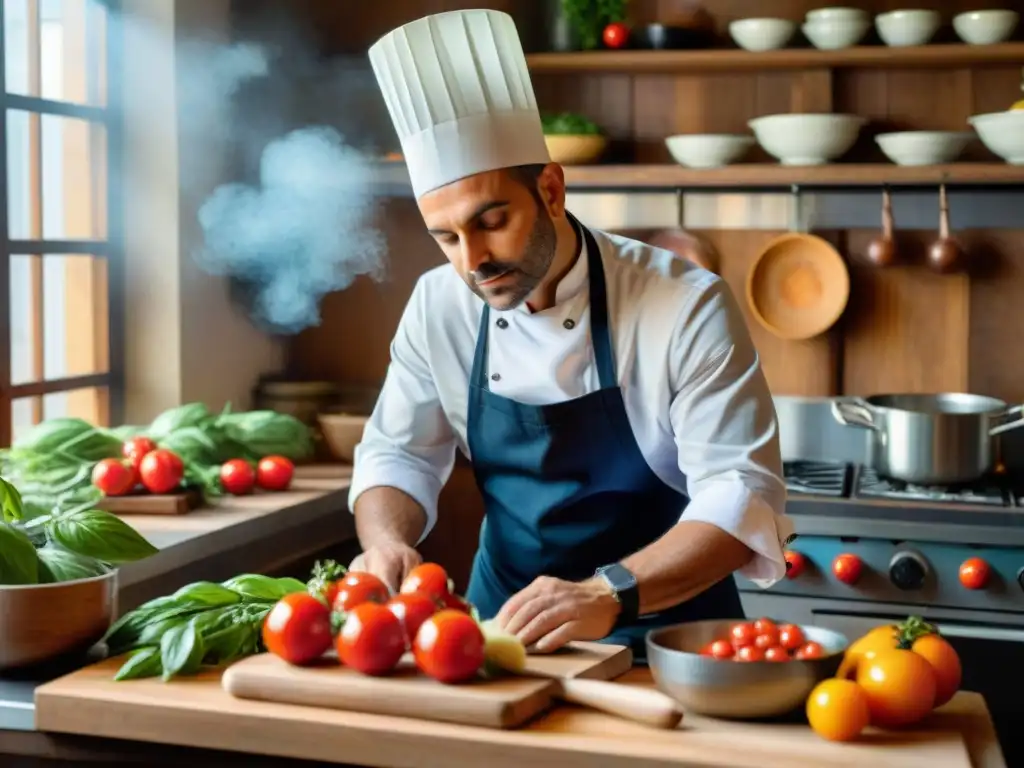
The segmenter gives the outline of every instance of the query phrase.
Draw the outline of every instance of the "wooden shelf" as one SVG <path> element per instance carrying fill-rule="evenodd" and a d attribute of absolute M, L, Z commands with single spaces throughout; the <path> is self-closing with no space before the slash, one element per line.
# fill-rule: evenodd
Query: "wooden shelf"
<path fill-rule="evenodd" d="M 943 182 L 951 186 L 991 186 L 1024 185 L 1024 167 L 997 163 L 964 163 L 936 166 L 907 167 L 884 163 L 866 164 L 838 164 L 803 167 L 793 167 L 765 163 L 761 164 L 739 164 L 713 169 L 690 169 L 676 164 L 565 166 L 566 184 L 572 189 L 651 189 L 714 188 L 725 189 L 784 188 L 794 185 L 810 187 L 879 187 L 887 184 L 893 186 L 935 186 Z"/>
<path fill-rule="evenodd" d="M 911 47 L 859 46 L 834 51 L 813 49 L 784 49 L 762 52 L 750 52 L 740 49 L 676 50 L 667 51 L 598 51 L 559 53 L 537 53 L 526 56 L 529 68 L 534 73 L 561 73 L 600 72 L 647 73 L 692 72 L 857 68 L 883 68 L 887 69 L 918 68 L 987 67 L 1013 65 L 1024 65 L 1024 43 L 1012 42 L 985 46 L 974 46 L 963 44 L 937 44 Z"/>

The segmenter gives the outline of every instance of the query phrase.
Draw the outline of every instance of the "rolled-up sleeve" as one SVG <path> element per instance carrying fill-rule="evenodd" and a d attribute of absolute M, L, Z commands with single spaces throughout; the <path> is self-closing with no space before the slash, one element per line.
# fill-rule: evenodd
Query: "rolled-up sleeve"
<path fill-rule="evenodd" d="M 428 360 L 427 327 L 425 316 L 427 305 L 423 279 L 417 283 L 404 311 L 390 348 L 391 360 L 379 398 L 355 452 L 352 482 L 349 494 L 349 508 L 353 510 L 360 495 L 370 488 L 385 486 L 401 490 L 417 501 L 426 513 L 426 525 L 420 540 L 426 537 L 436 522 L 439 495 L 452 470 L 456 445 L 454 435 L 443 411 Z"/>
<path fill-rule="evenodd" d="M 670 418 L 678 450 L 678 466 L 686 476 L 690 501 L 681 519 L 712 523 L 752 549 L 754 556 L 739 572 L 766 589 L 785 575 L 784 544 L 793 532 L 792 522 L 785 514 L 786 491 L 783 479 L 777 419 L 774 404 L 741 311 L 725 282 L 715 277 L 680 315 L 669 357 L 671 388 Z"/>

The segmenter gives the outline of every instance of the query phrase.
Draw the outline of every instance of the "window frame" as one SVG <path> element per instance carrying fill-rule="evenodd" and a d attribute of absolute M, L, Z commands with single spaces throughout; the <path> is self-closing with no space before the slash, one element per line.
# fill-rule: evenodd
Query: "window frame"
<path fill-rule="evenodd" d="M 8 93 L 6 87 L 5 12 L 0 1 L 0 448 L 10 445 L 13 431 L 13 402 L 20 399 L 92 388 L 106 389 L 110 424 L 120 424 L 123 420 L 125 398 L 124 331 L 124 235 L 122 198 L 123 112 L 121 103 L 122 39 L 120 24 L 121 0 L 96 0 L 107 9 L 104 35 L 106 47 L 106 105 L 101 107 Z M 106 133 L 107 237 L 103 240 L 22 240 L 10 238 L 7 153 L 7 112 L 12 109 L 39 114 L 82 119 L 103 125 Z M 11 256 L 71 255 L 98 256 L 106 261 L 108 300 L 108 372 L 37 381 L 12 385 L 11 362 L 13 333 L 10 296 Z M 98 41 L 89 38 L 86 46 L 96 46 Z M 34 312 L 43 312 L 41 307 L 33 307 Z"/>

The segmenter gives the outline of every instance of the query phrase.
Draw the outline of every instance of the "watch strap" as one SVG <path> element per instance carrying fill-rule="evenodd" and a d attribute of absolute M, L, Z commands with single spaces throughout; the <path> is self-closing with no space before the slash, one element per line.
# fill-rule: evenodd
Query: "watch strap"
<path fill-rule="evenodd" d="M 635 623 L 639 616 L 639 592 L 637 579 L 631 571 L 621 564 L 616 563 L 604 566 L 597 570 L 597 574 L 606 581 L 620 605 L 620 611 L 616 623 L 616 628 Z"/>

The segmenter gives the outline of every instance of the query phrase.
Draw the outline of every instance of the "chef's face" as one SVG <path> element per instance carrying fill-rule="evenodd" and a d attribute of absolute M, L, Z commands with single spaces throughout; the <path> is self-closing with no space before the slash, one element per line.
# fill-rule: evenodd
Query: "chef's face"
<path fill-rule="evenodd" d="M 492 307 L 501 311 L 515 308 L 531 295 L 548 273 L 556 254 L 557 238 L 553 216 L 563 215 L 564 191 L 559 167 L 549 165 L 539 172 L 501 170 L 479 174 L 456 182 L 421 197 L 418 203 L 428 230 L 468 286 Z"/>

